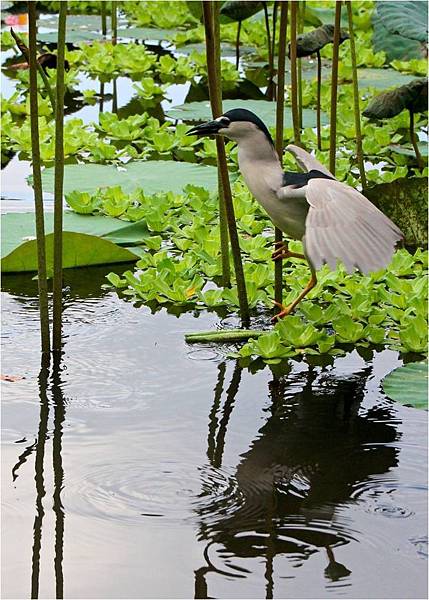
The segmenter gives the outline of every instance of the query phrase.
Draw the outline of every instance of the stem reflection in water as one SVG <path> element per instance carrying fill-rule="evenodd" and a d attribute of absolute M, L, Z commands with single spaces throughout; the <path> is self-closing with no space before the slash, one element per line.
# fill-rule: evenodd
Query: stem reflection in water
<path fill-rule="evenodd" d="M 382 406 L 373 407 L 362 416 L 358 412 L 373 367 L 366 367 L 352 375 L 342 376 L 333 372 L 310 367 L 307 371 L 276 376 L 269 383 L 271 403 L 265 422 L 247 451 L 243 453 L 234 475 L 222 494 L 216 489 L 205 486 L 196 509 L 200 523 L 200 539 L 208 541 L 204 553 L 205 565 L 195 571 L 195 598 L 209 598 L 206 576 L 209 572 L 236 577 L 246 577 L 247 569 L 231 560 L 261 557 L 265 561 L 266 598 L 274 598 L 275 586 L 274 558 L 281 555 L 292 560 L 306 560 L 315 553 L 323 551 L 326 557 L 325 578 L 331 581 L 343 580 L 346 586 L 351 571 L 334 557 L 335 548 L 348 543 L 354 539 L 336 506 L 356 501 L 354 493 L 356 485 L 387 472 L 397 465 L 398 450 L 390 444 L 397 438 L 396 429 L 385 421 L 390 418 Z M 221 415 L 218 419 L 225 376 L 225 365 L 220 365 L 214 400 L 209 419 L 208 454 L 211 466 L 221 468 L 228 423 L 240 383 L 242 369 L 236 364 Z"/>
<path fill-rule="evenodd" d="M 64 472 L 62 460 L 62 446 L 63 426 L 65 419 L 65 400 L 62 393 L 61 382 L 61 368 L 60 359 L 56 359 L 52 365 L 51 382 L 49 387 L 49 369 L 46 363 L 42 365 L 38 378 L 40 403 L 39 424 L 37 440 L 22 453 L 12 471 L 14 482 L 18 476 L 18 470 L 26 461 L 33 451 L 35 451 L 35 474 L 36 500 L 35 505 L 36 511 L 33 528 L 33 540 L 31 574 L 31 598 L 39 598 L 39 585 L 43 523 L 45 512 L 43 500 L 46 495 L 45 477 L 44 470 L 46 442 L 49 438 L 49 418 L 50 404 L 54 407 L 52 441 L 53 493 L 53 510 L 55 518 L 54 562 L 55 581 L 56 587 L 55 598 L 64 598 L 63 556 L 64 538 L 64 524 L 65 516 L 61 498 L 64 482 Z"/>

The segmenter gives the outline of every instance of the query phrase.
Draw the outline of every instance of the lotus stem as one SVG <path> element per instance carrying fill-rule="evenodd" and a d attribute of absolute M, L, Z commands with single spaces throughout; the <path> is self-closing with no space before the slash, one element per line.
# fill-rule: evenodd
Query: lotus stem
<path fill-rule="evenodd" d="M 302 122 L 302 60 L 297 61 L 297 72 L 298 94 L 298 104 L 299 122 L 299 126 L 302 131 Z M 301 1 L 303 2 L 298 2 L 298 34 L 302 33 L 304 29 L 305 7 L 305 1 Z"/>
<path fill-rule="evenodd" d="M 300 145 L 301 143 L 299 121 L 298 103 L 297 94 L 297 7 L 297 1 L 291 1 L 291 28 L 290 53 L 291 75 L 291 91 L 292 113 L 294 136 L 294 140 L 295 144 Z"/>
<path fill-rule="evenodd" d="M 321 50 L 317 50 L 317 101 L 316 113 L 317 123 L 317 144 L 318 150 L 322 150 L 321 133 L 321 87 L 322 67 L 320 51 Z"/>
<path fill-rule="evenodd" d="M 273 14 L 272 19 L 273 19 L 272 40 L 272 50 L 271 50 L 273 58 L 273 64 L 275 60 L 275 44 L 277 29 L 277 17 L 279 1 L 275 0 L 273 6 Z"/>
<path fill-rule="evenodd" d="M 237 330 L 207 331 L 197 332 L 185 335 L 185 341 L 188 343 L 212 343 L 216 342 L 221 343 L 230 343 L 244 341 L 251 339 L 255 339 L 268 332 L 261 330 L 246 330 L 241 329 Z"/>
<path fill-rule="evenodd" d="M 271 38 L 269 20 L 267 2 L 263 2 L 263 8 L 264 12 L 265 24 L 267 39 L 268 58 L 269 64 L 269 79 L 267 91 L 267 95 L 268 99 L 272 100 L 275 96 L 273 87 L 274 67 L 273 56 L 271 42 Z"/>
<path fill-rule="evenodd" d="M 36 66 L 37 70 L 42 78 L 43 82 L 51 104 L 53 113 L 55 113 L 55 98 L 51 87 L 49 82 L 48 77 L 43 68 L 37 61 L 37 47 L 36 50 Z M 23 56 L 28 64 L 30 64 L 29 50 L 12 28 L 11 27 L 10 32 Z M 37 83 L 37 76 L 36 81 Z"/>
<path fill-rule="evenodd" d="M 237 71 L 239 67 L 240 53 L 240 39 L 241 25 L 242 23 L 240 19 L 237 24 L 236 46 L 236 67 Z"/>
<path fill-rule="evenodd" d="M 359 95 L 356 54 L 353 24 L 352 4 L 350 0 L 346 2 L 348 17 L 348 21 L 350 41 L 351 60 L 352 64 L 353 82 L 354 110 L 356 139 L 356 151 L 359 171 L 360 171 L 361 184 L 363 189 L 366 189 L 367 185 L 363 156 L 362 138 L 360 116 Z"/>
<path fill-rule="evenodd" d="M 53 338 L 52 347 L 54 351 L 61 351 L 62 325 L 62 294 L 63 272 L 62 264 L 63 244 L 62 234 L 63 222 L 63 191 L 64 169 L 64 70 L 67 2 L 62 1 L 59 7 L 58 37 L 57 48 L 57 74 L 56 97 L 55 130 L 55 156 L 54 189 L 54 264 L 53 287 Z"/>
<path fill-rule="evenodd" d="M 225 147 L 223 139 L 217 140 L 218 166 L 221 178 L 222 184 L 219 196 L 223 198 L 227 220 L 229 235 L 233 257 L 242 325 L 246 326 L 249 322 L 249 310 L 243 269 L 234 212 L 226 158 Z M 210 101 L 213 117 L 217 119 L 222 113 L 222 85 L 218 77 L 219 71 L 216 64 L 216 57 L 220 58 L 220 41 L 214 21 L 213 1 L 202 1 L 204 21 L 206 45 L 206 55 Z"/>
<path fill-rule="evenodd" d="M 218 169 L 219 210 L 219 223 L 221 250 L 222 272 L 222 285 L 225 287 L 231 287 L 231 281 L 230 262 L 229 253 L 229 241 L 228 226 L 226 210 L 225 195 L 223 189 L 222 178 L 220 169 Z M 214 2 L 213 7 L 214 40 L 219 40 L 219 43 L 215 43 L 216 57 L 215 55 L 216 67 L 216 76 L 220 92 L 219 98 L 222 112 L 222 85 L 221 62 L 220 35 L 220 14 L 221 2 Z M 223 153 L 220 147 L 223 142 L 223 140 L 216 138 L 217 152 Z"/>
<path fill-rule="evenodd" d="M 39 307 L 41 331 L 41 343 L 42 353 L 49 354 L 50 350 L 50 342 L 48 296 L 46 265 L 46 253 L 44 219 L 43 196 L 41 173 L 41 164 L 39 140 L 38 107 L 37 71 L 36 10 L 36 1 L 28 1 L 29 25 L 29 56 L 30 108 L 32 159 L 32 163 L 35 209 L 36 232 L 37 242 L 38 276 Z"/>
<path fill-rule="evenodd" d="M 332 69 L 331 86 L 331 101 L 330 124 L 330 142 L 329 169 L 333 175 L 335 175 L 336 159 L 336 137 L 337 103 L 338 73 L 339 52 L 340 36 L 341 14 L 341 0 L 335 3 L 335 21 L 333 47 Z"/>
<path fill-rule="evenodd" d="M 420 170 L 424 168 L 424 162 L 422 158 L 421 154 L 419 150 L 417 141 L 414 128 L 414 113 L 411 108 L 410 110 L 409 108 L 410 122 L 410 136 L 413 147 L 415 152 L 418 165 L 418 167 Z"/>
<path fill-rule="evenodd" d="M 111 7 L 111 18 L 112 40 L 112 45 L 116 45 L 117 43 L 117 2 L 114 0 L 112 0 Z"/>
<path fill-rule="evenodd" d="M 277 73 L 278 81 L 277 96 L 276 119 L 276 149 L 281 165 L 283 160 L 283 143 L 284 121 L 284 101 L 285 79 L 286 46 L 287 34 L 288 1 L 283 1 L 280 6 L 280 23 Z M 282 303 L 282 290 L 283 286 L 282 273 L 282 261 L 274 261 L 274 273 L 275 277 L 274 294 L 276 302 Z M 275 243 L 281 243 L 283 238 L 281 229 L 275 228 Z"/>
<path fill-rule="evenodd" d="M 106 38 L 107 34 L 107 24 L 106 9 L 106 5 L 105 0 L 101 0 L 100 4 L 101 20 L 101 25 L 103 38 Z"/>

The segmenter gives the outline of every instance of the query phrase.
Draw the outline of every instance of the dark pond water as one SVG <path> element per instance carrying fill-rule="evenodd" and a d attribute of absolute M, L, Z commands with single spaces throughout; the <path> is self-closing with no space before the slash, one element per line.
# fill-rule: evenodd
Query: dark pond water
<path fill-rule="evenodd" d="M 23 276 L 3 277 L 3 373 L 25 378 L 3 386 L 2 489 L 3 597 L 80 598 L 267 598 L 422 598 L 426 596 L 426 413 L 393 404 L 379 390 L 380 379 L 399 362 L 395 354 L 387 350 L 366 361 L 354 352 L 324 369 L 293 361 L 276 376 L 267 368 L 252 374 L 213 349 L 185 345 L 184 332 L 216 326 L 220 318 L 210 314 L 177 316 L 127 304 L 111 292 L 100 291 L 105 269 L 67 271 L 67 297 L 65 305 L 65 348 L 61 367 L 46 373 L 40 370 L 36 283 Z"/>
<path fill-rule="evenodd" d="M 380 379 L 402 361 L 391 350 L 362 356 L 355 351 L 323 369 L 293 360 L 274 373 L 268 368 L 252 373 L 226 358 L 226 349 L 185 345 L 184 333 L 219 326 L 219 316 L 204 312 L 175 315 L 162 310 L 153 315 L 147 307 L 135 307 L 102 288 L 109 267 L 65 271 L 66 294 L 64 317 L 65 346 L 61 364 L 46 371 L 40 368 L 37 286 L 30 276 L 3 276 L 3 373 L 21 379 L 3 383 L 2 414 L 2 597 L 7 598 L 339 598 L 423 598 L 427 596 L 427 413 L 393 404 L 380 390 Z M 3 172 L 3 210 L 27 209 L 30 197 L 24 181 L 29 165 L 14 158 Z M 84 107 L 76 115 L 88 121 L 97 119 L 98 107 Z M 182 103 L 187 87 L 171 87 L 170 102 Z M 131 99 L 129 87 L 119 86 L 119 106 Z"/>

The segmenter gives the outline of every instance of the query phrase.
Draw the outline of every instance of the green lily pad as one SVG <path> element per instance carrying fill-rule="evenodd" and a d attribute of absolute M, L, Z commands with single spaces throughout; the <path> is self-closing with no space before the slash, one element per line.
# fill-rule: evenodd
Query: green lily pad
<path fill-rule="evenodd" d="M 263 100 L 225 100 L 223 103 L 223 110 L 226 111 L 235 108 L 245 108 L 257 114 L 264 122 L 269 127 L 274 127 L 276 120 L 276 103 Z M 200 102 L 193 102 L 174 107 L 166 112 L 167 116 L 174 119 L 179 119 L 191 122 L 206 121 L 212 119 L 210 104 L 207 100 Z M 316 111 L 311 109 L 305 108 L 303 111 L 303 127 L 316 127 Z M 285 127 L 292 127 L 291 107 L 285 107 Z M 322 124 L 328 124 L 328 118 L 326 114 L 322 112 L 321 117 Z"/>
<path fill-rule="evenodd" d="M 398 34 L 410 39 L 425 43 L 427 42 L 428 34 L 428 7 L 427 2 L 406 0 L 401 2 L 384 0 L 376 2 L 376 8 L 377 14 L 388 31 L 394 34 Z"/>
<path fill-rule="evenodd" d="M 401 73 L 401 72 L 391 68 L 382 69 L 372 68 L 359 68 L 358 71 L 359 89 L 362 90 L 370 87 L 384 90 L 396 86 L 406 85 L 416 78 L 415 75 L 409 75 Z"/>
<path fill-rule="evenodd" d="M 93 193 L 100 187 L 120 186 L 125 193 L 130 193 L 137 188 L 142 188 L 146 194 L 170 191 L 177 193 L 182 192 L 183 188 L 190 183 L 211 190 L 216 190 L 218 184 L 216 167 L 171 161 L 134 161 L 129 163 L 120 170 L 112 165 L 87 164 L 65 165 L 64 172 L 64 194 L 77 190 Z M 54 167 L 43 170 L 42 177 L 43 189 L 47 192 L 54 192 Z"/>
<path fill-rule="evenodd" d="M 389 149 L 397 154 L 408 156 L 415 157 L 415 150 L 411 145 L 407 146 L 397 144 L 393 144 L 388 146 Z M 417 144 L 421 155 L 424 157 L 428 157 L 428 144 L 424 142 L 420 142 Z"/>
<path fill-rule="evenodd" d="M 428 409 L 428 361 L 421 362 L 409 363 L 404 366 L 397 368 L 385 377 L 382 383 L 384 393 L 392 399 L 404 405 L 410 405 L 415 408 Z"/>
<path fill-rule="evenodd" d="M 133 261 L 139 259 L 140 253 L 128 247 L 140 244 L 149 234 L 144 222 L 131 223 L 104 216 L 86 216 L 77 214 L 71 211 L 65 211 L 63 225 L 63 247 L 63 263 L 65 268 L 91 265 Z M 8 213 L 3 215 L 1 224 L 2 230 L 1 242 L 2 272 L 32 271 L 37 270 L 37 250 L 35 238 L 35 218 L 34 213 Z M 52 266 L 52 249 L 53 213 L 45 213 L 45 229 L 47 241 L 47 261 L 48 271 Z"/>
<path fill-rule="evenodd" d="M 397 34 L 391 33 L 384 25 L 381 19 L 380 19 L 375 12 L 372 18 L 373 28 L 373 36 L 372 40 L 374 51 L 378 52 L 382 51 L 386 53 L 386 57 L 388 62 L 398 59 L 401 60 L 409 60 L 424 57 L 425 48 L 423 44 L 413 39 Z"/>
<path fill-rule="evenodd" d="M 177 29 L 165 29 L 149 27 L 132 27 L 128 28 L 119 28 L 117 32 L 119 38 L 129 38 L 143 40 L 153 40 L 157 41 L 166 40 L 172 40 L 177 33 Z"/>

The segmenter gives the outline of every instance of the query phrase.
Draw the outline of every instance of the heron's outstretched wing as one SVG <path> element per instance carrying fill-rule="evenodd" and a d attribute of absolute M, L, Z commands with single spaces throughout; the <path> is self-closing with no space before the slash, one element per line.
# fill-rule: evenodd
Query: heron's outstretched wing
<path fill-rule="evenodd" d="M 310 206 L 306 220 L 305 235 L 303 239 L 306 254 L 310 262 L 316 270 L 325 262 L 332 268 L 336 267 L 337 260 L 342 262 L 350 274 L 356 267 L 364 274 L 384 268 L 389 264 L 397 242 L 403 238 L 403 234 L 398 227 L 361 194 L 356 190 L 336 180 L 320 179 L 311 179 L 306 189 L 306 198 Z"/>
<path fill-rule="evenodd" d="M 313 156 L 301 148 L 295 145 L 291 144 L 286 146 L 286 150 L 290 152 L 294 155 L 296 161 L 301 168 L 305 171 L 317 170 L 335 179 L 334 175 L 321 163 Z"/>

